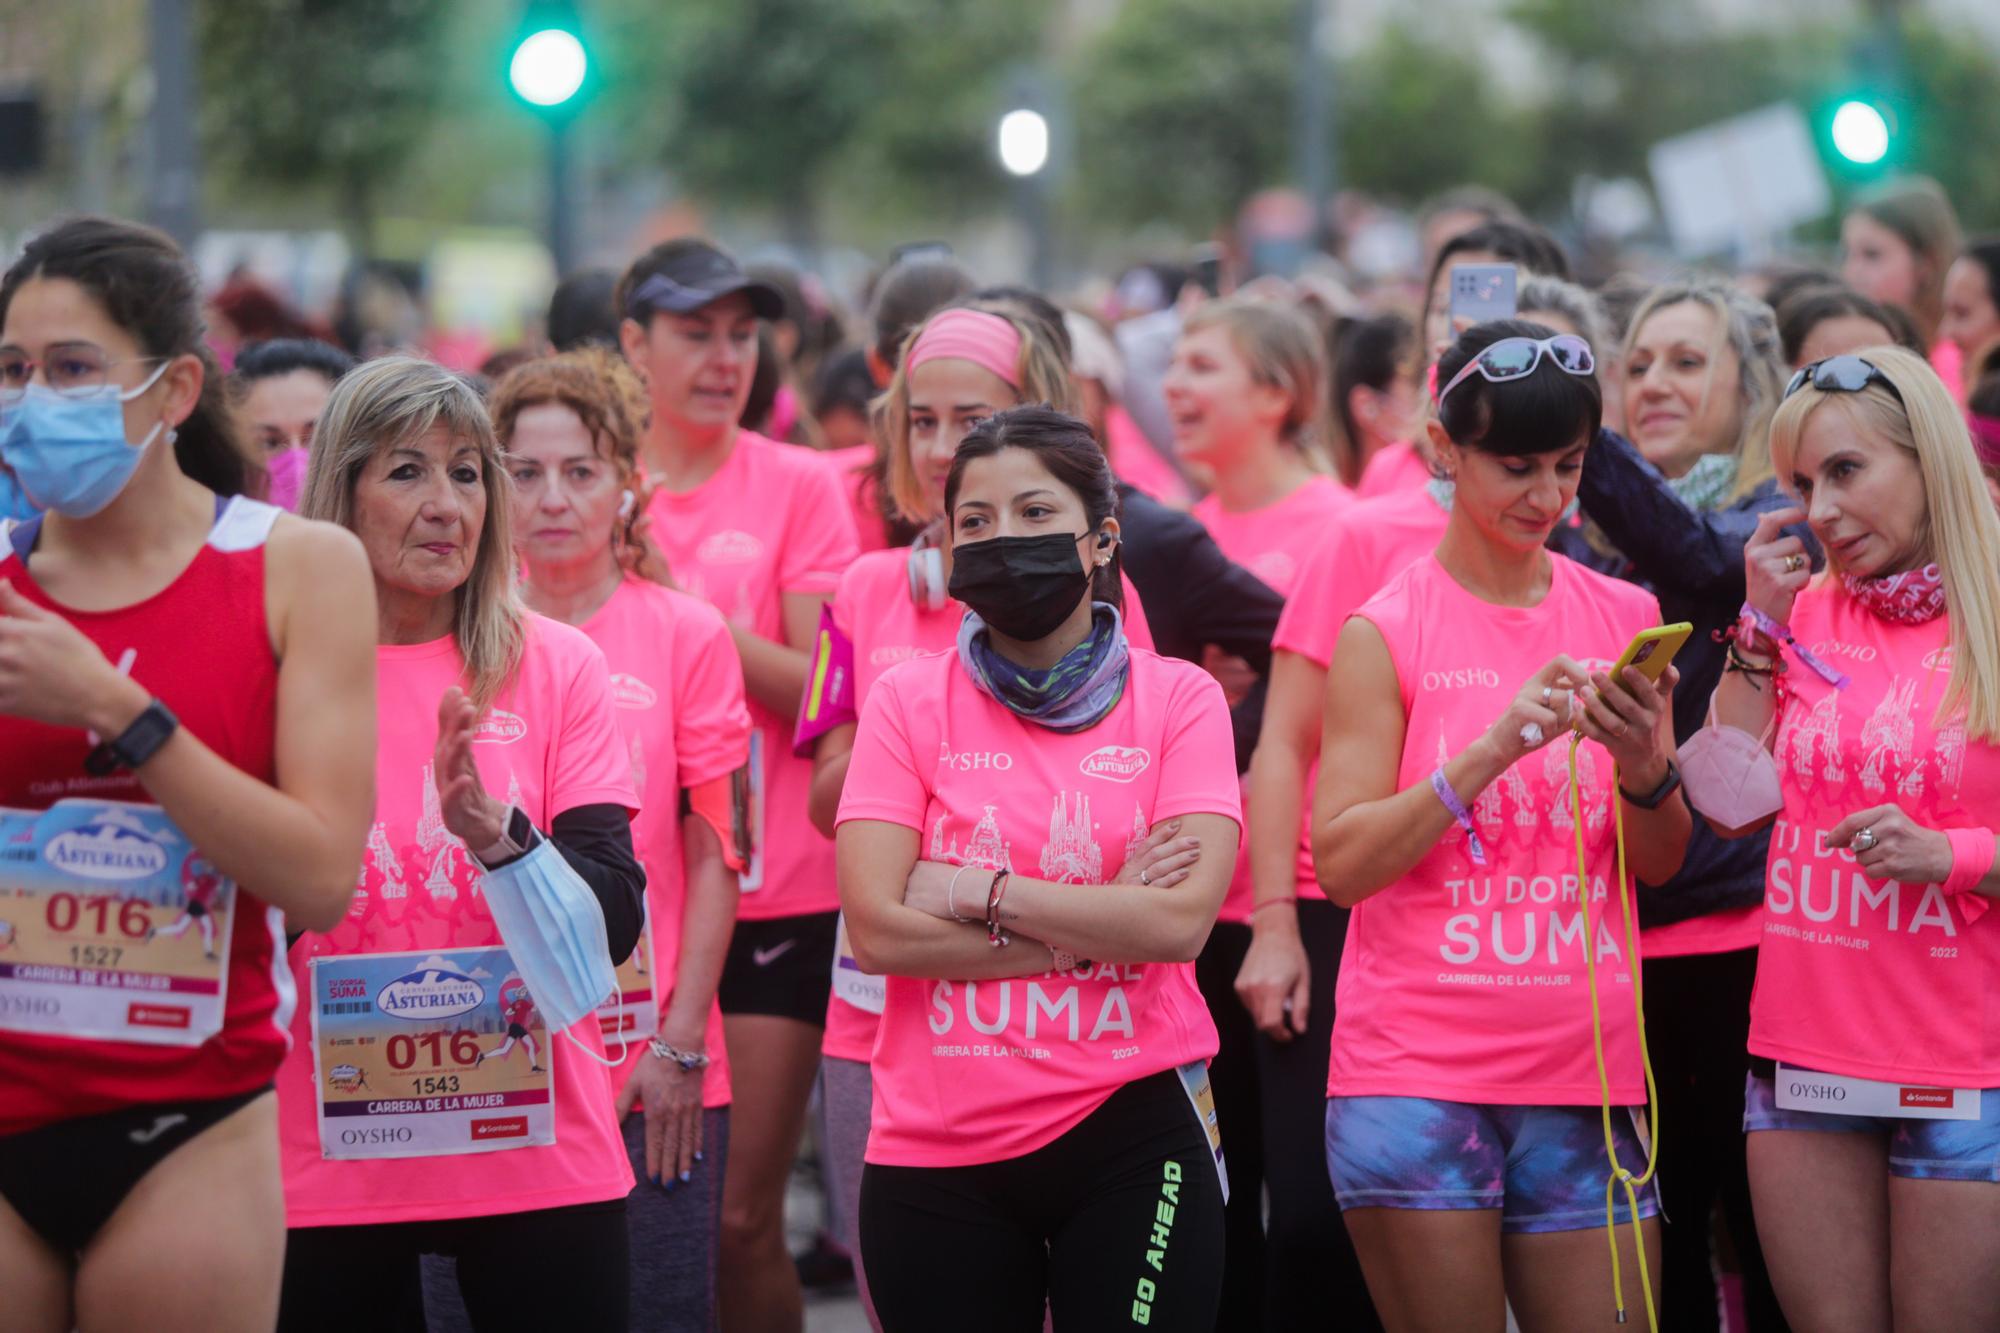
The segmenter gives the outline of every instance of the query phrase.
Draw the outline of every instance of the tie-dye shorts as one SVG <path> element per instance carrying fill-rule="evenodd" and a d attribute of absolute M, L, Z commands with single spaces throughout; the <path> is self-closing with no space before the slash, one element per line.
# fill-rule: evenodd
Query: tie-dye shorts
<path fill-rule="evenodd" d="M 1602 1227 L 1605 1222 L 1605 1187 L 1609 1172 L 1601 1110 L 1597 1107 L 1477 1104 L 1414 1097 L 1338 1096 L 1328 1098 L 1325 1139 L 1328 1166 L 1339 1206 L 1434 1210 L 1500 1209 L 1504 1232 L 1554 1232 Z M 1613 1107 L 1611 1121 L 1620 1164 L 1636 1176 L 1644 1170 L 1646 1154 L 1627 1108 Z M 1656 1193 L 1650 1184 L 1639 1191 L 1639 1216 L 1652 1217 L 1659 1212 Z M 1622 1185 L 1617 1192 L 1615 1219 L 1623 1225 L 1631 1216 Z"/>
<path fill-rule="evenodd" d="M 1752 1072 L 1746 1078 L 1745 1132 L 1776 1130 L 1879 1134 L 1887 1136 L 1889 1175 L 1909 1179 L 1932 1179 L 2000 1183 L 2000 1089 L 1982 1090 L 1979 1120 L 1946 1120 L 1853 1116 L 1777 1107 L 1775 1081 Z"/>

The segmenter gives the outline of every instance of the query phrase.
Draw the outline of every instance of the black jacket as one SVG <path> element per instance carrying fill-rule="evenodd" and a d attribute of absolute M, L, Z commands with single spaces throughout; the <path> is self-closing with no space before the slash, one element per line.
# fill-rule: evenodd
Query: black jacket
<path fill-rule="evenodd" d="M 1283 604 L 1281 596 L 1249 572 L 1229 560 L 1199 521 L 1121 482 L 1122 567 L 1142 601 L 1158 653 L 1200 663 L 1206 644 L 1245 659 L 1258 674 L 1258 684 L 1232 712 L 1239 773 L 1245 769 L 1256 743 L 1268 681 L 1272 639 Z"/>
<path fill-rule="evenodd" d="M 1674 700 L 1674 734 L 1678 745 L 1704 726 L 1708 704 L 1722 674 L 1726 651 L 1714 634 L 1736 621 L 1746 594 L 1744 551 L 1762 513 L 1796 504 L 1770 480 L 1727 507 L 1697 512 L 1685 505 L 1631 443 L 1611 431 L 1601 431 L 1586 455 L 1578 497 L 1584 514 L 1618 549 L 1610 554 L 1591 546 L 1580 529 L 1560 528 L 1549 544 L 1561 553 L 1600 572 L 1645 586 L 1660 600 L 1664 623 L 1690 622 L 1695 632 L 1674 660 L 1681 676 Z M 1720 839 L 1697 814 L 1683 869 L 1667 883 L 1640 895 L 1640 919 L 1645 926 L 1659 926 L 1760 902 L 1764 891 L 1768 832 L 1735 840 Z M 1784 530 L 1803 539 L 1817 566 L 1820 550 L 1804 523 Z"/>

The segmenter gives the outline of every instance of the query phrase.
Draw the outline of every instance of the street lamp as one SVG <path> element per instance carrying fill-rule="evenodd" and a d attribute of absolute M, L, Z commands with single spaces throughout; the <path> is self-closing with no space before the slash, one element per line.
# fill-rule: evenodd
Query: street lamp
<path fill-rule="evenodd" d="M 569 127 L 578 110 L 591 63 L 576 22 L 573 5 L 566 0 L 532 0 L 508 63 L 507 78 L 513 93 L 537 112 L 549 127 L 548 244 L 557 274 L 566 273 L 575 258 L 569 157 Z"/>
<path fill-rule="evenodd" d="M 1041 113 L 1031 109 L 1019 108 L 1007 112 L 999 122 L 997 141 L 998 153 L 1002 166 L 1015 177 L 1031 177 L 1042 171 L 1049 159 L 1050 136 L 1048 122 Z"/>

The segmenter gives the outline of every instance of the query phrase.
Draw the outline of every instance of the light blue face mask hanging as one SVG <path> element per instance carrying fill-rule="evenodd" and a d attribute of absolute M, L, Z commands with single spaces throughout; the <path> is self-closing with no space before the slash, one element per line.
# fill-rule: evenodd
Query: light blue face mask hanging
<path fill-rule="evenodd" d="M 110 383 L 81 394 L 64 394 L 37 382 L 28 384 L 20 398 L 0 410 L 0 453 L 29 505 L 75 518 L 88 518 L 108 506 L 126 486 L 147 450 L 165 426 L 162 420 L 136 446 L 126 439 L 123 405 L 149 390 L 171 363 L 164 361 L 142 384 L 128 392 Z"/>
<path fill-rule="evenodd" d="M 484 872 L 483 893 L 511 957 L 537 1008 L 587 1056 L 609 1066 L 622 1063 L 622 1044 L 619 1059 L 606 1059 L 579 1042 L 569 1030 L 578 1022 L 593 1017 L 598 1007 L 617 991 L 617 976 L 610 959 L 603 911 L 594 894 L 545 837 L 531 851 L 504 866 Z"/>

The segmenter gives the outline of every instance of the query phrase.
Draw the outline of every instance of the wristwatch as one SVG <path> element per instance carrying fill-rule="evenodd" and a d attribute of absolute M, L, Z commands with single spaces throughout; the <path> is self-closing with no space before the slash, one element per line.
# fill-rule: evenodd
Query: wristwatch
<path fill-rule="evenodd" d="M 495 842 L 472 853 L 485 869 L 493 870 L 531 851 L 541 840 L 526 813 L 517 807 L 509 805 L 500 836 Z"/>
<path fill-rule="evenodd" d="M 98 743 L 86 757 L 84 767 L 89 775 L 99 777 L 108 776 L 120 769 L 135 770 L 153 757 L 179 726 L 178 719 L 161 700 L 154 697 L 140 715 L 118 737 Z"/>
<path fill-rule="evenodd" d="M 1632 793 L 1620 786 L 1619 793 L 1626 800 L 1639 809 L 1650 811 L 1658 808 L 1681 784 L 1681 775 L 1676 764 L 1669 759 L 1666 774 L 1657 787 L 1649 793 L 1642 795 Z"/>
<path fill-rule="evenodd" d="M 655 1057 L 676 1065 L 684 1072 L 690 1073 L 704 1069 L 711 1063 L 709 1056 L 701 1051 L 680 1051 L 655 1035 L 649 1042 L 650 1051 Z"/>

